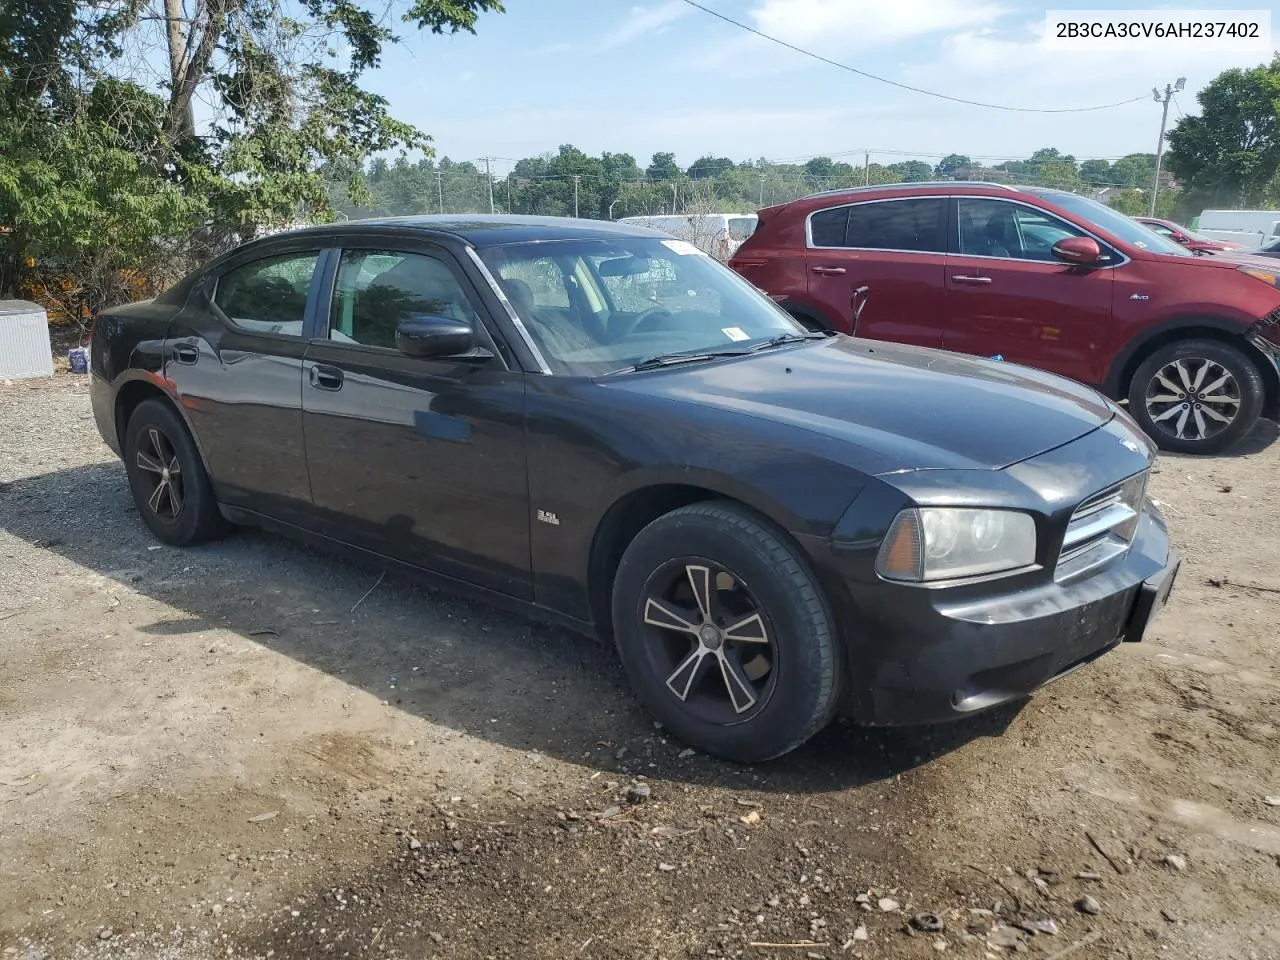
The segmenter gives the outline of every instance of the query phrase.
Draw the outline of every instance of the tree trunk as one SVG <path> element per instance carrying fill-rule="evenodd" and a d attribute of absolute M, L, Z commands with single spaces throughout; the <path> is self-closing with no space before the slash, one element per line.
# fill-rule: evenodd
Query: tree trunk
<path fill-rule="evenodd" d="M 183 0 L 164 0 L 167 42 L 170 66 L 171 94 L 171 105 L 174 111 L 174 132 L 181 140 L 194 136 L 194 112 L 190 97 L 185 98 L 185 105 L 179 106 L 178 94 L 186 75 L 186 40 L 183 32 L 184 22 Z"/>

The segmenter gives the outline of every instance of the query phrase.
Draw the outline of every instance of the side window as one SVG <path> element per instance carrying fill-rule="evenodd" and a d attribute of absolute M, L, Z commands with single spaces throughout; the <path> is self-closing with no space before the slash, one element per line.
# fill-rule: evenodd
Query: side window
<path fill-rule="evenodd" d="M 457 277 L 443 261 L 428 255 L 388 251 L 345 250 L 341 257 L 330 315 L 328 338 L 338 341 L 394 349 L 396 329 L 401 321 L 416 314 L 444 316 L 476 324 L 476 314 Z"/>
<path fill-rule="evenodd" d="M 1052 253 L 1052 247 L 1059 241 L 1069 237 L 1084 236 L 1083 232 L 1051 215 L 1025 207 L 1018 206 L 1014 211 L 1022 246 L 1021 255 L 1023 259 L 1058 262 Z"/>
<path fill-rule="evenodd" d="M 1162 224 L 1147 222 L 1143 224 L 1160 235 L 1170 239 L 1174 239 L 1175 235 L 1174 231 Z"/>
<path fill-rule="evenodd" d="M 813 213 L 810 218 L 810 232 L 812 245 L 816 247 L 841 247 L 845 245 L 845 237 L 850 208 L 846 206 L 827 209 Z"/>
<path fill-rule="evenodd" d="M 969 255 L 1053 262 L 1052 246 L 1062 238 L 1084 235 L 1081 231 L 1051 215 L 1020 205 L 993 199 L 960 198 L 957 206 L 959 253 Z"/>
<path fill-rule="evenodd" d="M 234 325 L 248 331 L 302 337 L 308 291 L 319 257 L 318 250 L 288 254 L 252 262 L 233 269 L 219 278 L 213 301 Z"/>
<path fill-rule="evenodd" d="M 747 240 L 754 232 L 758 222 L 756 218 L 750 217 L 735 217 L 728 220 L 728 230 L 731 241 L 739 242 Z"/>
<path fill-rule="evenodd" d="M 850 207 L 845 247 L 945 253 L 945 200 L 941 198 L 920 198 L 863 203 Z"/>

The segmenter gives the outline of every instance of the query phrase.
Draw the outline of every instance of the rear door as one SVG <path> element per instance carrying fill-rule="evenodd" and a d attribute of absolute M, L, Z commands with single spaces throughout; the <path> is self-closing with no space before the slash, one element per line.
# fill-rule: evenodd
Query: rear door
<path fill-rule="evenodd" d="M 1087 383 L 1099 383 L 1098 371 L 1105 370 L 1112 351 L 1112 302 L 1114 271 L 1109 266 L 1084 268 L 1059 261 L 1052 255 L 1052 244 L 1067 237 L 1088 235 L 1077 227 L 1040 209 L 1009 200 L 986 197 L 956 197 L 954 252 L 947 261 L 945 349 L 985 357 L 1000 355 L 1006 360 L 1048 370 Z M 1112 267 L 1124 261 L 1122 255 L 1101 243 Z"/>
<path fill-rule="evenodd" d="M 384 238 L 350 246 L 332 257 L 317 333 L 306 348 L 303 402 L 306 453 L 314 501 L 324 533 L 440 573 L 523 599 L 531 598 L 529 505 L 524 427 L 525 374 L 509 368 L 496 348 L 485 307 L 463 269 L 449 251 L 432 243 Z M 447 316 L 473 325 L 479 346 L 469 355 L 445 358 L 410 357 L 395 349 L 395 332 L 399 321 L 415 313 Z"/>
<path fill-rule="evenodd" d="M 942 347 L 947 199 L 942 197 L 910 197 L 869 201 L 817 211 L 809 216 L 807 260 L 809 298 L 818 303 L 837 328 L 867 338 L 932 347 Z"/>
<path fill-rule="evenodd" d="M 319 294 L 320 264 L 326 254 L 319 244 L 301 245 L 295 243 L 231 262 L 226 268 L 203 283 L 171 325 L 165 370 L 189 419 L 220 502 L 290 522 L 303 522 L 311 500 L 303 443 L 302 420 L 303 357 L 307 344 L 306 336 Z"/>

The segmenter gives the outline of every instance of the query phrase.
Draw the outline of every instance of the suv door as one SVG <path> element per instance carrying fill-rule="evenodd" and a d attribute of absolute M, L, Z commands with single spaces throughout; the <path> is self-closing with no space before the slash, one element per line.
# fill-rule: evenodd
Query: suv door
<path fill-rule="evenodd" d="M 303 423 L 312 492 L 322 532 L 443 574 L 521 598 L 531 598 L 528 489 L 524 431 L 524 373 L 509 369 L 496 349 L 480 298 L 449 251 L 429 243 L 404 242 L 389 247 L 384 239 L 346 248 L 332 258 L 318 330 L 306 349 Z M 410 357 L 395 349 L 397 323 L 414 314 L 442 315 L 473 324 L 478 346 L 468 355 L 444 358 Z"/>
<path fill-rule="evenodd" d="M 187 306 L 175 317 L 166 346 L 165 374 L 173 384 L 200 449 L 219 502 L 291 522 L 302 522 L 310 505 L 310 496 L 302 428 L 302 369 L 307 330 L 319 295 L 321 248 L 317 245 L 237 260 L 199 284 Z"/>
<path fill-rule="evenodd" d="M 813 212 L 808 220 L 806 257 L 809 298 L 819 304 L 836 327 L 861 337 L 932 347 L 942 347 L 947 200 L 942 197 L 910 197 L 867 201 Z M 855 321 L 855 299 L 862 308 Z"/>
<path fill-rule="evenodd" d="M 954 250 L 947 261 L 946 325 L 942 343 L 947 350 L 987 357 L 1001 355 L 1005 360 L 1048 370 L 1086 383 L 1099 384 L 1099 372 L 1110 363 L 1113 271 L 1123 256 L 1100 242 L 1107 260 L 1102 267 L 1080 267 L 1057 260 L 1052 253 L 1053 244 L 1066 237 L 1088 236 L 1083 230 L 1047 212 L 1020 202 L 988 197 L 956 197 Z"/>

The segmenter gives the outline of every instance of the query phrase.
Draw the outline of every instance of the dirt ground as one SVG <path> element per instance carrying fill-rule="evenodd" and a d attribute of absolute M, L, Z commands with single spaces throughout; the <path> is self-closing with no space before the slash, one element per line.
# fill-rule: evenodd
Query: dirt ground
<path fill-rule="evenodd" d="M 759 768 L 736 767 L 684 750 L 637 708 L 611 651 L 558 630 L 540 626 L 250 530 L 189 552 L 158 546 L 135 515 L 121 466 L 96 436 L 83 379 L 62 374 L 49 381 L 0 384 L 0 956 L 22 958 L 664 958 L 703 956 L 912 958 L 937 957 L 1280 959 L 1280 512 L 1276 428 L 1267 424 L 1238 455 L 1213 459 L 1163 458 L 1153 484 L 1186 562 L 1171 604 L 1146 642 L 1122 648 L 1017 707 L 944 728 L 867 732 L 839 722 L 798 753 Z"/>

